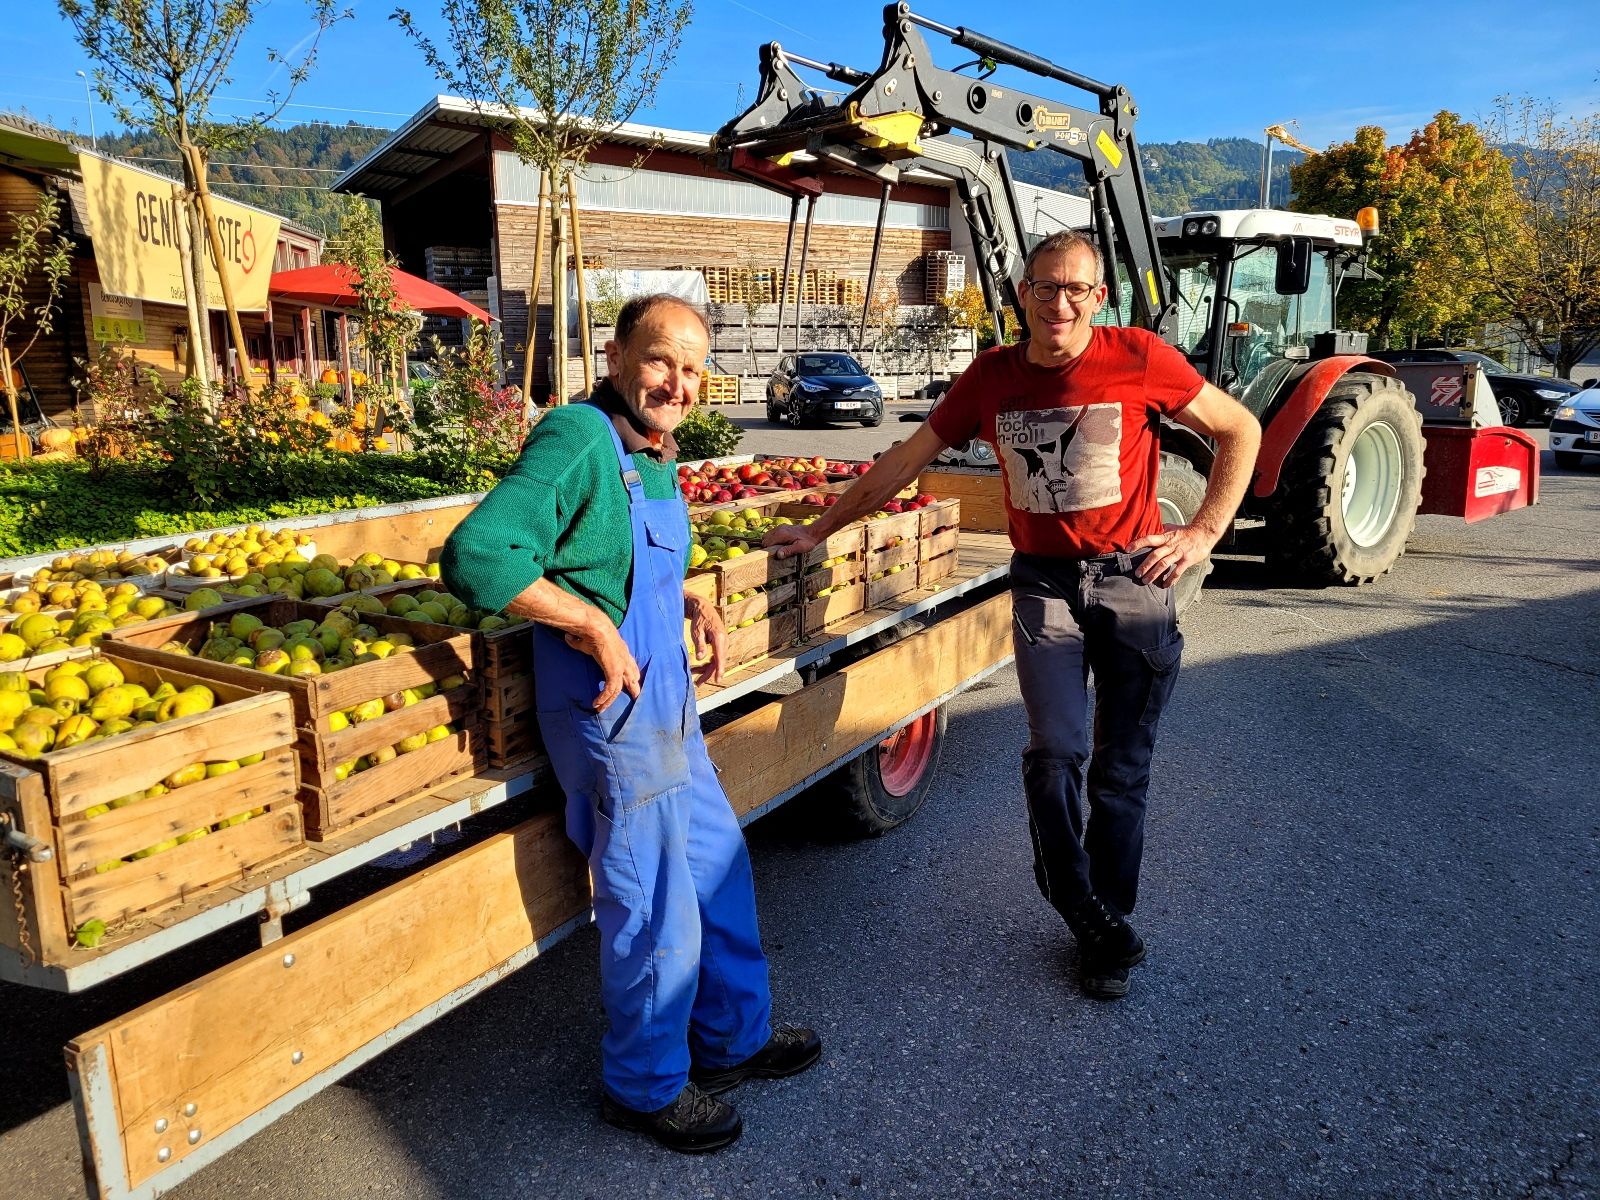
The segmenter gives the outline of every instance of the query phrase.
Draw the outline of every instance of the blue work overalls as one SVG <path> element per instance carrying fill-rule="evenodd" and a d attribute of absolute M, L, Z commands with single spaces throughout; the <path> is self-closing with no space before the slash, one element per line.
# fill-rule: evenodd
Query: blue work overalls
<path fill-rule="evenodd" d="M 610 1026 L 602 1042 L 603 1084 L 614 1100 L 636 1111 L 654 1111 L 672 1102 L 687 1083 L 690 1062 L 713 1069 L 734 1065 L 762 1049 L 771 1035 L 768 967 L 759 941 L 750 861 L 741 831 L 705 749 L 684 640 L 683 576 L 689 529 L 683 501 L 646 499 L 639 474 L 607 417 L 595 410 L 608 429 L 630 499 L 633 563 L 626 613 L 619 631 L 641 670 L 640 696 L 621 695 L 601 714 L 592 709 L 604 680 L 593 657 L 568 645 L 561 633 L 540 624 L 534 631 L 537 719 L 557 777 L 567 797 L 566 830 L 590 863 L 600 947 L 601 991 Z"/>

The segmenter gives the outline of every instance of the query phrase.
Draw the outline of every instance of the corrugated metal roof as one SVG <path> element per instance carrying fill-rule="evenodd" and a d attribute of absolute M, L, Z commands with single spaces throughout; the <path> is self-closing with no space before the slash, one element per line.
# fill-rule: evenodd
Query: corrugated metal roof
<path fill-rule="evenodd" d="M 474 133 L 460 127 L 499 128 L 512 118 L 510 109 L 500 106 L 479 106 L 458 96 L 437 95 L 393 134 L 331 185 L 334 191 L 359 193 L 381 198 L 441 161 L 437 155 L 454 153 L 472 141 Z M 665 148 L 704 154 L 710 147 L 711 135 L 634 123 L 625 123 L 608 132 L 607 141 L 642 148 Z M 538 120 L 539 109 L 523 107 L 515 111 L 520 118 Z M 422 154 L 407 152 L 432 151 Z"/>

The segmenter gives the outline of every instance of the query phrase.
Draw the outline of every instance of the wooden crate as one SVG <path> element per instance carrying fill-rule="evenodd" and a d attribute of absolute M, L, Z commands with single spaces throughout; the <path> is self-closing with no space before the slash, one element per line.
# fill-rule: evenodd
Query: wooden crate
<path fill-rule="evenodd" d="M 533 674 L 533 623 L 526 622 L 509 628 L 487 631 L 472 629 L 464 630 L 472 639 L 478 691 L 482 701 L 482 715 L 486 725 L 514 723 L 524 718 L 532 724 L 534 707 Z M 400 593 L 444 589 L 442 582 L 434 578 L 399 582 L 370 589 L 369 594 L 387 603 L 389 598 Z M 510 756 L 495 749 L 496 744 L 507 745 L 514 741 L 501 734 L 487 741 L 487 764 L 495 769 L 513 766 L 530 756 L 531 751 Z M 318 607 L 340 607 L 354 592 L 342 596 L 309 602 Z M 455 633 L 463 632 L 462 628 L 406 620 L 405 627 L 421 624 Z"/>
<path fill-rule="evenodd" d="M 471 634 L 424 622 L 414 622 L 379 614 L 362 614 L 362 620 L 383 632 L 404 632 L 413 636 L 417 649 L 325 675 L 294 678 L 159 650 L 170 637 L 196 649 L 205 642 L 212 622 L 203 614 L 191 614 L 187 623 L 151 635 L 141 625 L 114 632 L 118 654 L 155 664 L 177 665 L 198 675 L 258 691 L 287 692 L 293 707 L 307 838 L 316 841 L 456 774 L 485 766 L 476 686 L 459 687 L 334 733 L 328 723 L 333 712 L 459 674 L 475 685 L 476 671 Z M 449 737 L 340 780 L 335 776 L 338 765 L 442 724 L 456 724 L 459 730 Z M 265 597 L 231 609 L 253 613 L 273 627 L 305 616 L 320 622 L 328 614 L 327 606 Z"/>
<path fill-rule="evenodd" d="M 920 520 L 918 546 L 918 586 L 924 588 L 932 586 L 939 580 L 952 574 L 956 568 L 958 560 L 961 507 L 959 498 L 948 498 L 918 510 Z"/>
<path fill-rule="evenodd" d="M 734 375 L 717 375 L 709 374 L 702 377 L 699 390 L 699 400 L 707 405 L 734 404 L 740 403 L 740 387 L 739 378 Z"/>
<path fill-rule="evenodd" d="M 827 626 L 860 612 L 866 607 L 866 525 L 857 522 L 838 531 L 801 558 L 801 637 L 809 638 L 823 631 Z M 782 515 L 810 515 L 816 511 L 815 505 L 786 505 Z M 827 566 L 821 564 L 843 558 Z M 820 594 L 826 588 L 829 594 Z"/>
<path fill-rule="evenodd" d="M 799 561 L 793 558 L 781 560 L 765 550 L 754 549 L 741 556 L 691 571 L 685 589 L 713 601 L 728 632 L 723 671 L 741 666 L 789 645 L 800 638 L 799 589 Z M 728 598 L 756 588 L 765 589 L 738 601 Z M 753 623 L 740 628 L 747 619 Z"/>
<path fill-rule="evenodd" d="M 875 607 L 902 593 L 916 588 L 919 547 L 920 511 L 913 510 L 866 520 L 866 608 Z"/>
<path fill-rule="evenodd" d="M 127 681 L 153 690 L 165 681 L 180 689 L 199 683 L 211 689 L 218 703 L 212 710 L 105 739 L 94 740 L 32 759 L 0 751 L 0 808 L 11 808 L 27 832 L 53 845 L 53 863 L 33 868 L 48 874 L 45 890 L 59 896 L 63 922 L 41 922 L 68 933 L 88 920 L 99 919 L 109 926 L 193 899 L 199 893 L 239 882 L 254 870 L 304 843 L 291 705 L 287 696 L 233 686 L 172 665 L 138 661 L 109 646 L 100 657 L 117 665 Z M 90 817 L 89 809 L 146 789 L 192 763 L 234 760 L 257 753 L 265 754 L 261 761 Z M 209 828 L 259 809 L 267 812 L 106 872 L 96 868 L 201 828 Z M 40 681 L 50 668 L 30 670 L 30 679 Z"/>

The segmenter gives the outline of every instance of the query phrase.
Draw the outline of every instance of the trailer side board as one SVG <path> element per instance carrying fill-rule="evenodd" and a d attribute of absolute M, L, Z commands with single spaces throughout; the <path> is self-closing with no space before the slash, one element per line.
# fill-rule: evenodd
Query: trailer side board
<path fill-rule="evenodd" d="M 66 1051 L 92 1187 L 103 1200 L 156 1196 L 387 1047 L 476 994 L 584 920 L 591 901 L 586 866 L 566 838 L 559 811 L 538 815 L 74 1040 Z M 737 812 L 745 813 L 785 793 L 932 703 L 992 669 L 1009 655 L 1010 601 L 1002 593 L 709 734 L 708 745 Z"/>

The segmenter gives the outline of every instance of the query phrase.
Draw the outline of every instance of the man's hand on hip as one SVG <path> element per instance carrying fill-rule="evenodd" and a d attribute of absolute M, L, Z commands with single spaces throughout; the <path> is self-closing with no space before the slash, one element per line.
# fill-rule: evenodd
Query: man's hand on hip
<path fill-rule="evenodd" d="M 595 658 L 604 678 L 604 684 L 594 703 L 594 712 L 604 712 L 623 690 L 631 697 L 638 698 L 641 688 L 641 674 L 638 666 L 617 628 L 602 614 L 597 611 L 580 631 L 565 633 L 567 644 Z"/>
<path fill-rule="evenodd" d="M 1151 551 L 1140 565 L 1136 576 L 1141 583 L 1152 583 L 1168 588 L 1173 587 L 1185 570 L 1204 561 L 1219 538 L 1197 525 L 1168 526 L 1160 533 L 1147 535 L 1134 542 L 1130 548 L 1130 553 L 1147 548 Z"/>

